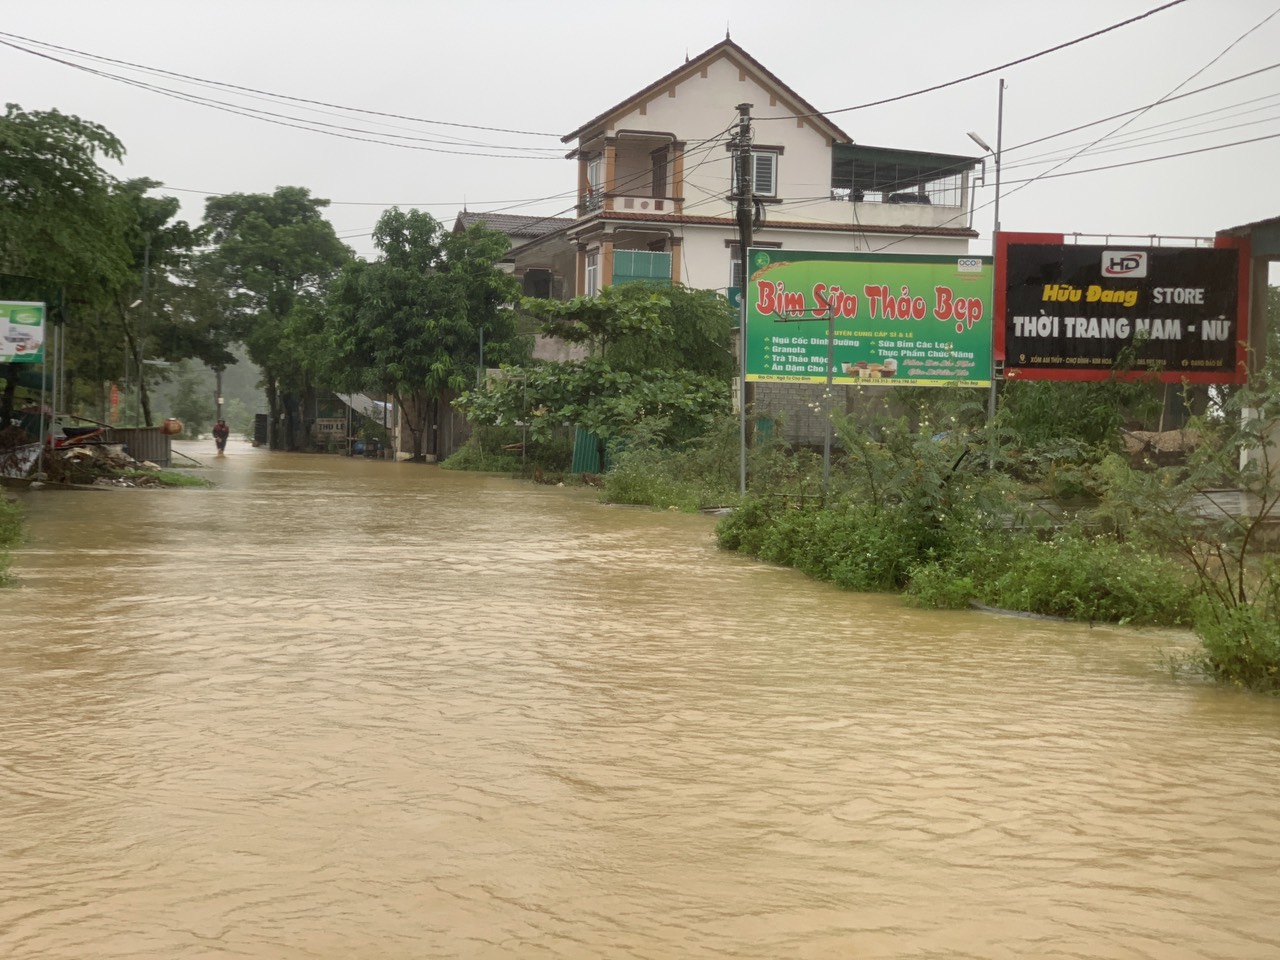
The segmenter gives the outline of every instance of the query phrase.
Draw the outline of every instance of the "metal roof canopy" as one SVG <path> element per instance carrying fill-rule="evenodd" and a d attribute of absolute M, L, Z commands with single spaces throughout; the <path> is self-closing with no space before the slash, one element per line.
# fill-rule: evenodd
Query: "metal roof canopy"
<path fill-rule="evenodd" d="M 1220 235 L 1249 238 L 1252 258 L 1272 260 L 1280 259 L 1280 216 L 1218 231 Z"/>
<path fill-rule="evenodd" d="M 925 152 L 851 144 L 835 143 L 833 147 L 833 167 L 832 184 L 834 188 L 886 193 L 899 192 L 971 170 L 983 160 L 979 157 Z"/>

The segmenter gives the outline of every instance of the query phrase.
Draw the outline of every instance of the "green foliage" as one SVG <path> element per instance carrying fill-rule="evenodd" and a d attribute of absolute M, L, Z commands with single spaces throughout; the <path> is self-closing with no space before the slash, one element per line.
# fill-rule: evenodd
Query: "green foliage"
<path fill-rule="evenodd" d="M 1025 536 L 1009 543 L 1002 573 L 979 581 L 979 598 L 993 606 L 1085 621 L 1104 621 L 1165 625 L 1190 624 L 1194 594 L 1183 568 L 1153 553 L 1107 538 L 1088 538 L 1067 531 L 1046 542 Z"/>
<path fill-rule="evenodd" d="M 544 440 L 528 440 L 525 455 L 521 454 L 520 445 L 526 442 L 526 434 L 518 427 L 490 427 L 481 425 L 474 428 L 471 436 L 463 446 L 440 465 L 446 469 L 512 473 L 531 473 L 535 471 L 566 472 L 571 464 L 573 440 L 568 431 L 561 431 Z"/>
<path fill-rule="evenodd" d="M 937 561 L 930 561 L 912 569 L 904 597 L 909 604 L 920 607 L 942 609 L 965 609 L 976 598 L 978 591 L 972 576 L 958 573 L 951 564 Z"/>
<path fill-rule="evenodd" d="M 1197 662 L 1210 676 L 1257 689 L 1275 691 L 1280 670 L 1280 646 L 1275 625 L 1280 621 L 1280 563 L 1264 552 L 1262 540 L 1280 512 L 1280 467 L 1274 442 L 1268 443 L 1267 431 L 1277 431 L 1276 385 L 1280 383 L 1280 356 L 1271 356 L 1267 365 L 1247 386 L 1229 392 L 1214 415 L 1194 418 L 1187 431 L 1201 440 L 1183 466 L 1137 470 L 1115 457 L 1105 463 L 1105 495 L 1095 514 L 1096 522 L 1180 559 L 1195 578 L 1202 600 L 1194 624 L 1203 646 Z M 1240 469 L 1241 454 L 1246 455 L 1247 465 Z M 1222 491 L 1234 486 L 1240 495 Z"/>
<path fill-rule="evenodd" d="M 1195 418 L 1188 430 L 1202 439 L 1184 466 L 1137 470 L 1115 457 L 1105 462 L 1105 494 L 1096 514 L 1097 521 L 1112 526 L 1122 535 L 1151 544 L 1184 561 L 1195 574 L 1202 593 L 1218 605 L 1229 607 L 1251 603 L 1255 592 L 1271 593 L 1273 569 L 1260 565 L 1259 542 L 1269 522 L 1280 513 L 1280 464 L 1275 461 L 1276 449 L 1267 443 L 1267 429 L 1275 430 L 1277 412 L 1273 384 L 1280 382 L 1279 356 L 1249 385 L 1228 397 L 1221 419 Z M 1221 489 L 1234 485 L 1244 496 L 1222 496 Z M 1247 467 L 1240 469 L 1241 453 L 1251 455 Z"/>
<path fill-rule="evenodd" d="M 727 411 L 733 359 L 730 349 L 731 320 L 726 301 L 703 292 L 635 283 L 606 288 L 599 296 L 563 302 L 525 300 L 524 308 L 542 319 L 544 332 L 574 342 L 590 344 L 594 353 L 584 360 L 509 369 L 457 402 L 474 422 L 503 425 L 527 422 L 534 436 L 544 437 L 564 423 L 585 428 L 607 439 L 634 438 L 675 446 L 704 434 L 716 417 Z"/>
<path fill-rule="evenodd" d="M 1179 567 L 1131 544 L 1067 534 L 1042 542 L 1012 483 L 987 468 L 988 440 L 949 433 L 929 436 L 913 430 L 904 418 L 886 417 L 871 423 L 838 416 L 833 420 L 843 455 L 835 465 L 825 510 L 811 498 L 760 492 L 719 525 L 720 543 L 855 590 L 906 590 L 915 603 L 958 608 L 972 599 L 1011 609 L 1083 619 L 1149 623 L 1189 623 L 1191 594 Z"/>
<path fill-rule="evenodd" d="M 1022 450 L 1034 450 L 1043 446 L 1060 447 L 1069 444 L 1113 450 L 1118 449 L 1123 424 L 1134 420 L 1146 422 L 1158 417 L 1163 389 L 1159 384 L 1146 381 L 1129 382 L 1118 378 L 1109 381 L 1072 383 L 1045 381 L 1007 381 L 1001 394 L 1000 425 Z"/>
<path fill-rule="evenodd" d="M 1149 551 L 1105 537 L 1088 537 L 1066 530 L 1045 541 L 1027 532 L 999 530 L 979 532 L 969 531 L 969 536 L 957 538 L 949 554 L 913 568 L 905 594 L 910 602 L 927 607 L 962 608 L 973 600 L 999 608 L 1091 622 L 1100 621 L 1154 625 L 1190 624 L 1195 593 L 1183 568 Z"/>
<path fill-rule="evenodd" d="M 1202 602 L 1195 621 L 1195 629 L 1201 640 L 1202 652 L 1194 661 L 1205 673 L 1219 680 L 1262 692 L 1280 693 L 1280 592 L 1273 586 L 1280 581 L 1280 571 L 1273 570 L 1269 579 L 1273 590 L 1267 598 L 1252 603 L 1227 605 L 1207 599 Z"/>
<path fill-rule="evenodd" d="M 413 436 L 415 460 L 422 457 L 424 436 L 438 400 L 475 382 L 479 369 L 483 341 L 486 362 L 502 359 L 516 335 L 514 312 L 503 308 L 518 297 L 518 284 L 497 267 L 510 244 L 506 236 L 478 225 L 464 232 L 450 232 L 427 213 L 392 208 L 383 215 L 373 233 L 381 256 L 376 262 L 352 261 L 332 283 L 328 300 L 329 317 L 323 332 L 330 351 L 327 361 L 331 379 L 346 390 L 371 390 L 396 396 Z"/>
<path fill-rule="evenodd" d="M 522 464 L 518 453 L 514 454 L 501 448 L 486 450 L 472 437 L 453 454 L 440 464 L 443 469 L 514 474 L 521 472 Z"/>
<path fill-rule="evenodd" d="M 122 144 L 103 126 L 55 111 L 24 111 L 16 104 L 8 104 L 0 122 L 0 272 L 36 278 L 55 289 L 60 285 L 85 286 L 108 285 L 122 278 L 130 261 L 123 234 L 127 222 L 111 194 L 111 178 L 98 164 L 98 157 L 119 162 L 125 153 Z"/>
<path fill-rule="evenodd" d="M 176 368 L 170 396 L 164 405 L 167 415 L 177 418 L 183 425 L 183 437 L 195 438 L 208 431 L 214 420 L 215 405 L 212 401 L 212 391 L 207 392 L 202 379 L 190 363 L 183 363 Z"/>
<path fill-rule="evenodd" d="M 605 477 L 602 499 L 608 502 L 647 505 L 663 509 L 674 507 L 687 512 L 734 503 L 738 498 L 739 468 L 739 427 L 736 418 L 721 416 L 715 420 L 707 433 L 688 442 L 679 449 L 663 448 L 661 436 L 644 436 L 643 424 L 639 424 L 625 446 L 615 445 L 614 466 Z"/>
<path fill-rule="evenodd" d="M 318 331 L 323 320 L 322 300 L 327 284 L 352 255 L 322 213 L 329 202 L 300 187 L 279 187 L 271 194 L 233 194 L 207 200 L 204 228 L 212 245 L 197 264 L 198 286 L 220 314 L 219 325 L 224 337 L 244 343 L 253 362 L 261 369 L 268 402 L 272 448 L 299 448 L 303 438 L 294 435 L 295 421 L 285 412 L 316 390 L 316 368 L 331 355 Z"/>

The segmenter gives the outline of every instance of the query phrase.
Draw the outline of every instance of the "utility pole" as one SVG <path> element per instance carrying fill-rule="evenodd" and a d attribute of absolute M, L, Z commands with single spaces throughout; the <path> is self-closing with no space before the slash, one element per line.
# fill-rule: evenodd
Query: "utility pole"
<path fill-rule="evenodd" d="M 749 262 L 749 248 L 752 242 L 754 210 L 753 183 L 752 131 L 750 111 L 753 105 L 749 103 L 742 103 L 737 106 L 739 114 L 738 130 L 732 142 L 737 178 L 737 221 L 739 236 L 740 276 L 739 370 L 740 378 L 739 401 L 740 453 L 740 493 L 745 495 L 747 484 L 747 409 L 749 402 L 746 374 L 747 360 L 747 329 Z"/>
<path fill-rule="evenodd" d="M 144 260 L 142 278 L 142 295 L 143 332 L 137 339 L 137 362 L 138 398 L 139 406 L 143 416 L 143 425 L 149 428 L 152 424 L 149 399 L 147 394 L 145 380 L 145 365 L 143 361 L 145 331 L 149 329 L 150 316 L 149 307 L 149 287 L 151 236 L 149 231 L 145 235 Z"/>

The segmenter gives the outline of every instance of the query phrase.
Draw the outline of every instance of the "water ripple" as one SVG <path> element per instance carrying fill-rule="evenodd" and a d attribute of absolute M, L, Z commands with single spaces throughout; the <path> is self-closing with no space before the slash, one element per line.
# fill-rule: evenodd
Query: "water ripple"
<path fill-rule="evenodd" d="M 218 489 L 151 496 L 26 496 L 32 540 L 18 557 L 0 649 L 0 955 L 11 958 L 739 957 L 1268 959 L 1280 954 L 1274 903 L 1280 902 L 1280 787 L 1269 773 L 1280 746 L 1280 704 L 1170 678 L 1158 670 L 1158 649 L 1187 642 L 1184 636 L 906 609 L 891 597 L 851 595 L 714 549 L 707 518 L 599 507 L 588 495 L 396 464 L 282 456 L 240 448 L 210 467 Z"/>

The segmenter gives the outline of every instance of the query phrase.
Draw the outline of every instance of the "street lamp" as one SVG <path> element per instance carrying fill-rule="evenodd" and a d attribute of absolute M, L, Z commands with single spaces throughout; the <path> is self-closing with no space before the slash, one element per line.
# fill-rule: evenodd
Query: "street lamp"
<path fill-rule="evenodd" d="M 995 190 L 993 218 L 992 249 L 993 262 L 998 253 L 998 239 L 1000 231 L 1001 162 L 1003 123 L 1003 100 L 1006 82 L 1001 78 L 998 83 L 997 140 L 995 150 L 991 148 L 981 136 L 971 131 L 966 135 L 981 148 L 993 155 L 995 170 Z M 988 401 L 988 424 L 994 419 L 997 399 L 997 379 L 993 352 L 990 387 Z"/>

